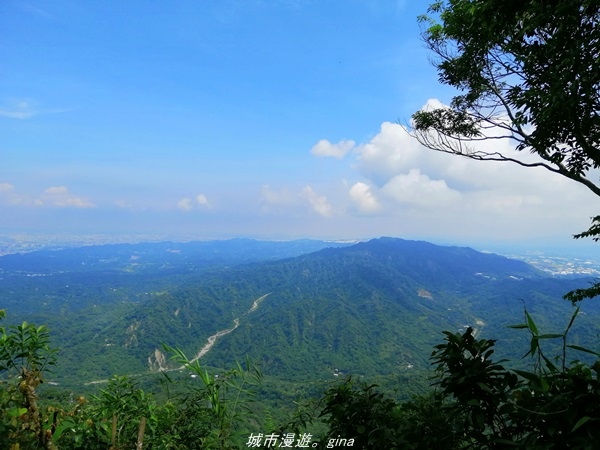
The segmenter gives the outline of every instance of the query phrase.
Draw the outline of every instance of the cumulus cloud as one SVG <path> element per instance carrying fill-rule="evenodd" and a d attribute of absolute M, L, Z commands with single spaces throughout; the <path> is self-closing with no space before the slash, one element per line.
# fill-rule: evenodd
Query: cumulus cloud
<path fill-rule="evenodd" d="M 197 194 L 194 198 L 186 197 L 180 199 L 177 203 L 177 208 L 183 211 L 190 211 L 199 208 L 210 208 L 211 204 L 208 199 L 204 194 Z"/>
<path fill-rule="evenodd" d="M 397 175 L 390 179 L 380 191 L 398 203 L 424 207 L 447 207 L 460 201 L 461 196 L 459 192 L 448 187 L 446 181 L 442 180 L 432 180 L 418 169 L 412 169 L 406 174 Z"/>
<path fill-rule="evenodd" d="M 46 205 L 66 208 L 70 207 L 75 208 L 91 208 L 95 207 L 95 204 L 83 198 L 72 195 L 66 186 L 52 186 L 45 189 L 42 198 L 35 199 L 32 203 L 35 206 L 41 206 Z"/>
<path fill-rule="evenodd" d="M 346 167 L 354 172 L 344 190 L 351 205 L 346 211 L 360 215 L 374 214 L 388 219 L 377 224 L 369 222 L 372 227 L 395 229 L 398 233 L 408 229 L 418 233 L 448 233 L 489 235 L 490 229 L 504 237 L 516 236 L 546 229 L 545 225 L 552 222 L 554 233 L 566 232 L 567 236 L 587 226 L 589 217 L 597 214 L 589 192 L 582 186 L 542 168 L 525 168 L 510 162 L 483 162 L 434 151 L 421 146 L 401 124 L 385 122 L 371 139 L 352 148 L 353 158 Z M 509 139 L 488 139 L 474 144 L 478 150 L 490 153 L 498 152 L 513 158 L 530 162 L 536 161 L 538 157 L 530 152 L 517 152 L 515 143 Z M 323 140 L 319 152 L 313 149 L 313 153 L 335 154 L 327 149 L 330 142 Z M 438 100 L 429 100 L 424 108 L 444 107 Z M 504 131 L 489 129 L 487 135 L 500 136 Z"/>
<path fill-rule="evenodd" d="M 541 205 L 545 198 L 546 207 L 551 207 L 555 195 L 566 195 L 565 188 L 574 191 L 580 189 L 576 184 L 568 182 L 543 169 L 522 168 L 512 163 L 483 162 L 433 151 L 423 147 L 407 133 L 403 126 L 387 122 L 382 124 L 378 134 L 368 142 L 356 147 L 357 156 L 355 168 L 371 187 L 371 194 L 380 199 L 384 197 L 397 204 L 427 207 L 462 203 L 464 208 L 468 205 L 473 211 L 500 211 L 510 207 L 521 209 L 534 205 Z M 476 143 L 479 150 L 490 152 L 500 152 L 508 156 L 529 161 L 535 160 L 535 155 L 516 151 L 514 142 L 507 139 L 490 139 Z M 433 99 L 427 102 L 423 109 L 444 107 L 440 101 Z M 557 191 L 557 182 L 561 187 L 561 192 Z"/>
<path fill-rule="evenodd" d="M 191 211 L 193 208 L 193 204 L 192 199 L 186 197 L 181 199 L 177 202 L 177 207 L 183 211 Z"/>
<path fill-rule="evenodd" d="M 199 194 L 196 196 L 196 200 L 197 204 L 203 207 L 207 207 L 207 208 L 211 206 L 210 202 L 209 202 L 207 197 L 203 194 Z"/>
<path fill-rule="evenodd" d="M 359 155 L 357 159 L 357 168 L 362 173 L 381 186 L 390 178 L 403 171 L 414 167 L 419 163 L 420 151 L 418 144 L 412 139 L 401 125 L 388 122 L 384 122 L 381 126 L 378 134 L 374 137 L 368 143 L 358 146 L 356 150 Z"/>
<path fill-rule="evenodd" d="M 431 98 L 426 101 L 425 105 L 421 108 L 421 110 L 426 111 L 432 111 L 436 109 L 444 108 L 448 108 L 448 105 L 443 104 L 439 99 L 433 98 Z"/>
<path fill-rule="evenodd" d="M 305 186 L 302 191 L 303 196 L 309 203 L 314 211 L 321 215 L 325 217 L 332 217 L 332 207 L 329 203 L 326 196 L 321 196 L 316 193 L 311 186 Z"/>
<path fill-rule="evenodd" d="M 332 143 L 326 139 L 322 139 L 313 146 L 311 150 L 312 154 L 319 157 L 331 157 L 339 159 L 343 158 L 355 145 L 355 142 L 351 140 L 343 140 L 335 144 Z"/>
<path fill-rule="evenodd" d="M 357 207 L 360 212 L 365 213 L 373 213 L 379 211 L 381 207 L 371 188 L 368 184 L 361 182 L 356 182 L 349 190 L 349 195 L 351 199 Z"/>

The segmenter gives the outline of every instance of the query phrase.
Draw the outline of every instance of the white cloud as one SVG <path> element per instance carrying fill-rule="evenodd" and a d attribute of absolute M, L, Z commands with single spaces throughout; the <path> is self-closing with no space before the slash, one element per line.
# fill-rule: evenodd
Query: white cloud
<path fill-rule="evenodd" d="M 365 213 L 373 213 L 379 211 L 381 207 L 370 186 L 362 182 L 357 182 L 349 189 L 349 196 L 355 204 L 360 212 Z"/>
<path fill-rule="evenodd" d="M 343 140 L 335 144 L 334 144 L 327 140 L 323 139 L 316 144 L 312 147 L 311 152 L 314 155 L 320 157 L 333 157 L 339 159 L 343 158 L 355 145 L 355 142 L 351 140 Z"/>
<path fill-rule="evenodd" d="M 336 218 L 351 221 L 354 214 L 358 224 L 368 224 L 374 234 L 411 232 L 431 235 L 482 236 L 504 238 L 555 234 L 569 236 L 589 226 L 589 217 L 600 213 L 595 206 L 597 198 L 581 185 L 542 168 L 525 168 L 510 162 L 483 162 L 434 151 L 421 146 L 401 125 L 385 122 L 371 139 L 353 148 L 354 157 L 345 168 L 354 170 L 354 177 L 344 175 L 351 180 L 343 190 L 351 204 L 344 215 L 338 214 Z M 490 153 L 497 152 L 513 158 L 532 162 L 540 159 L 528 152 L 517 152 L 515 142 L 508 139 L 489 139 L 476 143 L 476 149 Z M 386 221 L 373 221 L 363 217 L 370 214 L 385 217 Z M 425 107 L 443 106 L 438 100 L 430 100 Z M 489 130 L 500 136 L 501 130 Z"/>
<path fill-rule="evenodd" d="M 44 190 L 44 193 L 54 195 L 60 195 L 65 194 L 68 192 L 68 188 L 65 186 L 54 186 L 48 188 Z"/>
<path fill-rule="evenodd" d="M 380 131 L 370 142 L 357 146 L 357 151 L 359 155 L 357 159 L 357 168 L 362 173 L 378 184 L 383 185 L 390 178 L 406 169 L 414 168 L 418 163 L 420 156 L 420 150 L 418 144 L 412 139 L 401 125 L 388 122 L 384 122 L 381 126 Z"/>
<path fill-rule="evenodd" d="M 326 196 L 321 196 L 316 193 L 310 186 L 305 186 L 302 191 L 302 195 L 309 203 L 314 211 L 321 215 L 325 217 L 332 217 L 332 207 L 329 203 Z"/>
<path fill-rule="evenodd" d="M 509 214 L 512 212 L 538 206 L 542 203 L 539 197 L 509 193 L 504 194 L 500 192 L 493 191 L 489 192 L 484 191 L 473 193 L 470 197 L 470 202 L 475 205 L 482 212 L 489 214 Z"/>
<path fill-rule="evenodd" d="M 186 197 L 181 199 L 177 202 L 177 207 L 182 210 L 185 211 L 191 211 L 193 208 L 192 200 L 191 199 Z"/>
<path fill-rule="evenodd" d="M 199 208 L 211 208 L 211 205 L 207 197 L 203 194 L 197 194 L 194 198 L 186 197 L 180 199 L 177 203 L 177 208 L 183 211 L 190 211 Z"/>
<path fill-rule="evenodd" d="M 44 190 L 44 195 L 42 198 L 33 200 L 32 203 L 35 206 L 41 206 L 46 205 L 58 207 L 88 208 L 92 208 L 96 206 L 95 204 L 82 198 L 71 195 L 67 187 L 65 186 L 53 186 Z"/>
<path fill-rule="evenodd" d="M 209 208 L 211 205 L 207 197 L 203 194 L 198 194 L 196 197 L 196 201 L 200 206 Z"/>
<path fill-rule="evenodd" d="M 433 98 L 431 98 L 426 101 L 425 105 L 420 109 L 423 111 L 431 111 L 437 109 L 444 108 L 448 108 L 448 106 L 443 104 L 439 99 Z"/>
<path fill-rule="evenodd" d="M 406 174 L 397 175 L 390 179 L 380 191 L 399 203 L 423 207 L 449 207 L 459 201 L 461 196 L 459 192 L 449 188 L 444 180 L 432 180 L 428 176 L 421 173 L 419 169 L 412 169 Z"/>

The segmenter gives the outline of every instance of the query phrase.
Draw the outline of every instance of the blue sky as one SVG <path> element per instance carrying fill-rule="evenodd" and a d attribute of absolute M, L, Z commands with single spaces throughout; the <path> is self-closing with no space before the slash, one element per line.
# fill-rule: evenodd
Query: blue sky
<path fill-rule="evenodd" d="M 588 226 L 595 199 L 582 188 L 543 171 L 521 169 L 515 166 L 477 163 L 437 154 L 418 146 L 400 126 L 431 99 L 448 102 L 452 92 L 437 83 L 437 75 L 420 40 L 416 16 L 424 12 L 427 2 L 391 1 L 264 0 L 176 1 L 6 1 L 0 5 L 0 62 L 0 233 L 132 233 L 201 238 L 235 237 L 356 239 L 386 235 L 454 241 L 564 239 Z"/>

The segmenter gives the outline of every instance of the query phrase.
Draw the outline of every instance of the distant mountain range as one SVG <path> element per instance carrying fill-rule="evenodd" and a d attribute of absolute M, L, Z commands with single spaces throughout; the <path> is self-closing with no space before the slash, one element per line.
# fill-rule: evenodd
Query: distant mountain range
<path fill-rule="evenodd" d="M 425 242 L 383 238 L 351 245 L 316 241 L 266 242 L 247 240 L 98 246 L 0 257 L 0 307 L 7 309 L 11 321 L 25 320 L 48 324 L 61 351 L 55 378 L 58 383 L 76 384 L 106 378 L 115 373 L 143 373 L 169 367 L 168 355 L 164 355 L 161 342 L 182 348 L 190 357 L 202 353 L 201 361 L 209 366 L 226 367 L 247 356 L 261 365 L 265 374 L 280 383 L 328 380 L 347 374 L 390 379 L 400 383 L 424 377 L 432 347 L 441 341 L 443 330 L 458 331 L 472 325 L 480 336 L 498 339 L 498 353 L 518 359 L 528 350 L 526 332 L 506 329 L 507 325 L 522 322 L 524 303 L 546 333 L 562 331 L 573 309 L 561 296 L 567 291 L 584 285 L 590 280 L 553 278 L 523 262 L 462 247 L 444 247 Z M 577 343 L 597 344 L 599 309 L 590 301 L 572 334 Z M 205 346 L 212 335 L 213 346 Z"/>

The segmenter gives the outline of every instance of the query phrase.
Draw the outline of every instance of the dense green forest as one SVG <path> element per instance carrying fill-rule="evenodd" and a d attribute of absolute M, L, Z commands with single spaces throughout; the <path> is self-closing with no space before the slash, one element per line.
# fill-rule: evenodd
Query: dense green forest
<path fill-rule="evenodd" d="M 588 281 L 552 278 L 521 262 L 464 248 L 436 246 L 428 243 L 389 239 L 381 239 L 350 246 L 324 249 L 295 257 L 273 260 L 272 252 L 264 250 L 262 262 L 211 260 L 208 254 L 203 263 L 190 263 L 197 251 L 194 245 L 180 245 L 176 254 L 182 260 L 165 268 L 159 262 L 162 254 L 173 256 L 172 246 L 164 245 L 156 255 L 142 247 L 130 247 L 117 259 L 121 247 L 109 258 L 110 248 L 82 248 L 77 258 L 75 250 L 53 253 L 54 266 L 33 265 L 34 270 L 14 265 L 16 258 L 0 257 L 0 289 L 9 324 L 16 325 L 24 321 L 47 325 L 52 331 L 51 344 L 60 349 L 60 366 L 56 367 L 51 381 L 76 390 L 86 389 L 86 383 L 107 379 L 114 374 L 145 374 L 169 366 L 161 345 L 178 346 L 191 357 L 200 351 L 210 337 L 223 330 L 236 329 L 220 338 L 202 358 L 203 364 L 224 368 L 250 357 L 264 368 L 269 381 L 276 386 L 328 381 L 347 374 L 376 377 L 378 383 L 396 387 L 398 378 L 414 380 L 405 386 L 407 397 L 425 386 L 423 372 L 429 369 L 428 355 L 443 330 L 463 330 L 470 325 L 484 336 L 494 336 L 500 340 L 498 351 L 504 356 L 516 356 L 523 347 L 525 338 L 512 336 L 504 327 L 521 314 L 524 300 L 533 314 L 544 311 L 541 324 L 555 330 L 570 307 L 560 296 Z M 581 339 L 590 340 L 596 329 L 586 325 L 593 318 L 583 317 L 576 328 Z M 29 260 L 37 261 L 36 255 L 28 255 Z"/>
<path fill-rule="evenodd" d="M 600 357 L 597 301 L 583 301 L 600 295 L 598 280 L 553 278 L 522 262 L 465 248 L 436 246 L 428 243 L 382 238 L 349 246 L 310 241 L 283 243 L 234 242 L 106 246 L 0 257 L 0 447 L 10 449 L 225 449 L 260 448 L 465 449 L 595 449 L 600 441 Z M 476 160 L 509 162 L 543 169 L 570 180 L 600 197 L 597 170 L 600 166 L 599 6 L 596 1 L 578 0 L 516 2 L 497 0 L 435 0 L 420 18 L 424 43 L 432 53 L 440 82 L 457 91 L 449 105 L 417 111 L 407 129 L 426 148 Z M 485 139 L 506 140 L 535 156 L 532 160 L 475 146 Z M 589 229 L 574 236 L 600 241 L 600 216 L 595 216 Z"/>
<path fill-rule="evenodd" d="M 281 250 L 252 251 L 253 259 L 215 258 L 193 259 L 198 250 L 181 243 L 174 253 L 172 243 L 150 251 L 144 246 L 80 248 L 41 254 L 16 255 L 0 258 L 0 287 L 7 313 L 2 330 L 2 445 L 9 448 L 132 448 L 140 438 L 144 448 L 268 448 L 288 444 L 363 448 L 484 448 L 498 442 L 539 442 L 539 427 L 576 395 L 586 405 L 594 399 L 598 309 L 591 303 L 580 312 L 561 295 L 592 280 L 553 278 L 520 261 L 458 247 L 443 247 L 424 242 L 384 238 L 349 246 L 314 250 L 313 243 L 281 260 Z M 552 432 L 589 439 L 595 415 L 584 409 Z M 212 347 L 200 359 L 193 358 L 209 339 L 220 332 Z M 163 254 L 181 258 L 167 267 L 159 264 Z"/>

